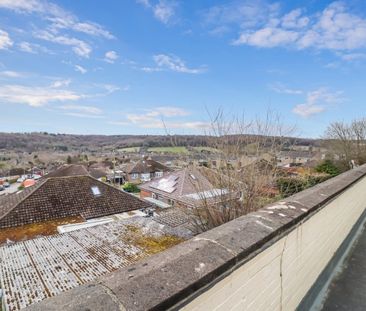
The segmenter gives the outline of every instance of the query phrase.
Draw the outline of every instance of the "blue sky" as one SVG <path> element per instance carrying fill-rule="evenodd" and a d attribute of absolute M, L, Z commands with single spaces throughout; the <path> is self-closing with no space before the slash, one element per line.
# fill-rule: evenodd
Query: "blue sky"
<path fill-rule="evenodd" d="M 248 119 L 263 115 L 269 108 L 279 113 L 286 124 L 297 126 L 299 136 L 320 137 L 331 121 L 347 121 L 364 116 L 366 87 L 366 2 L 358 0 L 340 2 L 328 1 L 295 1 L 235 0 L 231 1 L 127 0 L 92 1 L 0 0 L 0 131 L 10 132 L 41 131 L 88 134 L 164 134 L 167 128 L 170 133 L 187 134 L 199 134 L 205 132 L 209 119 L 208 111 L 213 114 L 222 107 L 227 114 L 245 114 Z"/>

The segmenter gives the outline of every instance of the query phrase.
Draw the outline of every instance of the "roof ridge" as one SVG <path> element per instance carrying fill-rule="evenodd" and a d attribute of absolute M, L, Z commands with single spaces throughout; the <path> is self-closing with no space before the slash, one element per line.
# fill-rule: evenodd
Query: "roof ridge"
<path fill-rule="evenodd" d="M 183 190 L 186 177 L 187 172 L 187 168 L 184 168 L 183 170 L 183 174 L 181 186 L 179 193 L 180 196 L 182 196 L 182 194 Z"/>

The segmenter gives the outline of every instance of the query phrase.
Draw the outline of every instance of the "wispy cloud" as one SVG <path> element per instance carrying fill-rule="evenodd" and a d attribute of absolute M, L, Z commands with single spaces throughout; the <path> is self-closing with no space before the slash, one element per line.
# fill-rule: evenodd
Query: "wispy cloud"
<path fill-rule="evenodd" d="M 127 114 L 126 120 L 120 121 L 113 121 L 109 124 L 122 125 L 132 125 L 137 126 L 142 128 L 161 129 L 165 128 L 176 129 L 203 129 L 208 127 L 210 125 L 208 123 L 199 121 L 192 121 L 180 120 L 181 118 L 186 117 L 190 115 L 190 113 L 184 109 L 178 107 L 170 106 L 163 106 L 148 110 L 142 113 Z"/>
<path fill-rule="evenodd" d="M 366 59 L 366 53 L 347 53 L 345 54 L 341 54 L 341 58 L 346 61 L 354 61 Z"/>
<path fill-rule="evenodd" d="M 210 34 L 221 34 L 225 32 L 228 32 L 239 29 L 244 29 L 263 24 L 269 19 L 273 18 L 279 14 L 279 4 L 277 3 L 271 4 L 264 0 L 237 0 L 233 1 L 227 1 L 225 4 L 213 6 L 202 12 L 202 20 L 205 25 L 210 28 Z"/>
<path fill-rule="evenodd" d="M 157 108 L 149 110 L 148 111 L 144 113 L 134 114 L 129 114 L 127 115 L 127 119 L 131 122 L 135 124 L 143 123 L 147 122 L 148 123 L 152 123 L 161 122 L 164 117 L 170 118 L 173 117 L 180 117 L 189 115 L 189 112 L 181 108 L 173 107 L 157 107 Z"/>
<path fill-rule="evenodd" d="M 2 49 L 6 49 L 10 48 L 13 44 L 13 42 L 10 37 L 8 33 L 7 32 L 0 29 L 0 50 Z"/>
<path fill-rule="evenodd" d="M 44 0 L 0 0 L 0 8 L 8 9 L 16 12 L 29 14 L 34 13 L 39 14 L 44 19 L 50 22 L 50 27 L 54 32 L 63 29 L 68 29 L 90 35 L 103 37 L 109 39 L 115 38 L 114 36 L 100 25 L 96 23 L 88 21 L 80 21 L 79 18 L 72 13 L 51 2 Z"/>
<path fill-rule="evenodd" d="M 335 92 L 331 92 L 326 88 L 320 88 L 318 89 L 307 93 L 307 94 L 305 103 L 294 106 L 293 113 L 294 113 L 304 118 L 307 118 L 325 111 L 331 105 L 340 103 L 344 101 L 343 92 L 339 91 Z"/>
<path fill-rule="evenodd" d="M 75 71 L 80 72 L 82 74 L 83 74 L 87 73 L 87 69 L 83 67 L 80 65 L 75 65 L 74 67 Z"/>
<path fill-rule="evenodd" d="M 275 83 L 269 85 L 269 88 L 273 91 L 280 94 L 298 95 L 304 94 L 303 93 L 303 91 L 299 89 L 294 89 L 290 88 L 285 85 L 281 83 Z"/>
<path fill-rule="evenodd" d="M 173 55 L 159 54 L 153 56 L 153 59 L 156 65 L 155 67 L 143 67 L 140 69 L 146 72 L 168 71 L 172 71 L 182 73 L 195 74 L 199 74 L 203 73 L 208 69 L 204 66 L 202 66 L 198 68 L 191 68 L 187 66 L 183 60 L 178 57 Z"/>
<path fill-rule="evenodd" d="M 22 78 L 26 76 L 27 75 L 23 72 L 11 71 L 7 70 L 5 71 L 0 71 L 0 76 L 11 78 Z"/>
<path fill-rule="evenodd" d="M 8 103 L 22 104 L 26 104 L 33 107 L 38 107 L 43 106 L 49 103 L 54 102 L 75 101 L 83 98 L 83 95 L 78 94 L 72 91 L 61 89 L 55 88 L 51 86 L 41 87 L 35 87 L 19 85 L 0 85 L 0 99 Z"/>
<path fill-rule="evenodd" d="M 119 57 L 117 53 L 118 52 L 113 51 L 109 51 L 105 53 L 104 60 L 105 61 L 112 64 L 116 61 Z"/>
<path fill-rule="evenodd" d="M 70 86 L 68 85 L 72 82 L 71 81 L 70 79 L 66 79 L 62 80 L 58 80 L 52 83 L 51 86 L 51 87 L 56 88 L 65 87 Z"/>
<path fill-rule="evenodd" d="M 24 52 L 35 54 L 42 52 L 52 54 L 54 53 L 45 47 L 38 44 L 32 43 L 25 41 L 23 41 L 18 44 L 19 49 Z"/>
<path fill-rule="evenodd" d="M 136 2 L 141 4 L 146 8 L 152 11 L 156 19 L 165 24 L 171 23 L 176 14 L 176 9 L 178 5 L 176 1 L 170 0 L 161 0 L 157 1 L 151 0 L 136 0 Z"/>
<path fill-rule="evenodd" d="M 87 43 L 83 41 L 76 38 L 71 37 L 64 35 L 56 35 L 50 32 L 42 30 L 43 31 L 38 31 L 34 33 L 34 34 L 36 38 L 59 44 L 69 46 L 71 46 L 73 51 L 78 55 L 82 57 L 88 58 L 92 50 L 91 46 Z"/>
<path fill-rule="evenodd" d="M 99 108 L 93 106 L 73 105 L 68 104 L 68 105 L 59 106 L 58 108 L 65 111 L 64 114 L 70 116 L 84 118 L 104 118 L 103 114 L 102 116 L 103 111 Z"/>

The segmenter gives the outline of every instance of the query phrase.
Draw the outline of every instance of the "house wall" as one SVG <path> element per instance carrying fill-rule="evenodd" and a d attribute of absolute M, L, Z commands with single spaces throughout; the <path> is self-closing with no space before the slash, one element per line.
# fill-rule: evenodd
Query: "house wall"
<path fill-rule="evenodd" d="M 152 197 L 152 192 L 147 191 L 145 190 L 141 190 L 140 193 L 140 198 L 143 199 L 147 197 Z"/>

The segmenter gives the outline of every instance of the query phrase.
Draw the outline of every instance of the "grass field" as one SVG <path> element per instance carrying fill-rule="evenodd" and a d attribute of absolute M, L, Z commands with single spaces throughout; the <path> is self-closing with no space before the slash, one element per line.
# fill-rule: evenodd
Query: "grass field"
<path fill-rule="evenodd" d="M 119 149 L 117 149 L 121 152 L 132 153 L 136 153 L 140 151 L 140 147 L 128 147 Z"/>
<path fill-rule="evenodd" d="M 169 153 L 184 154 L 188 153 L 188 151 L 186 147 L 182 146 L 178 146 L 174 147 L 154 147 L 148 148 L 149 153 L 150 152 L 163 153 Z"/>
<path fill-rule="evenodd" d="M 200 147 L 193 147 L 194 150 L 199 152 L 206 151 L 214 153 L 216 153 L 221 152 L 218 149 L 210 147 L 206 147 L 202 146 Z"/>

